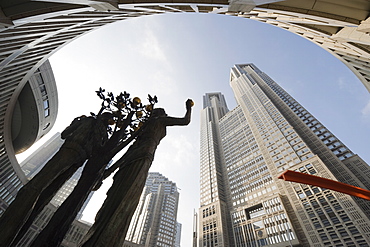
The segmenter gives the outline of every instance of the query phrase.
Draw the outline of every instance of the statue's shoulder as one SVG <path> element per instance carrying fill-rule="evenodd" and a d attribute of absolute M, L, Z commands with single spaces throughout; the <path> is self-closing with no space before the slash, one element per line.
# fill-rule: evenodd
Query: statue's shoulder
<path fill-rule="evenodd" d="M 92 123 L 97 121 L 97 119 L 91 116 L 87 117 L 85 117 L 80 119 L 79 122 L 82 124 L 88 123 Z"/>

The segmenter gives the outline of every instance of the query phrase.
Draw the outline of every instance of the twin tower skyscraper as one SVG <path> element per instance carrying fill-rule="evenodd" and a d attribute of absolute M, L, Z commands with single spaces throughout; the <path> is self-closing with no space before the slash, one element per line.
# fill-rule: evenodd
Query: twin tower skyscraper
<path fill-rule="evenodd" d="M 348 148 L 310 113 L 268 76 L 252 64 L 234 65 L 231 71 L 231 84 L 238 106 L 232 110 L 228 110 L 224 97 L 221 93 L 207 93 L 203 99 L 203 109 L 201 113 L 200 178 L 200 207 L 198 217 L 198 246 L 315 246 L 370 246 L 370 205 L 369 201 L 318 187 L 284 181 L 277 178 L 286 170 L 293 170 L 335 180 L 370 190 L 370 167 Z"/>

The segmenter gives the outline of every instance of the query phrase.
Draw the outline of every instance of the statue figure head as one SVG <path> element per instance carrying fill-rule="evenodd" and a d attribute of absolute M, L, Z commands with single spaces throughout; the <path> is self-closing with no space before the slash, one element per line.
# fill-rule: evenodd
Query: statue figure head
<path fill-rule="evenodd" d="M 151 117 L 166 117 L 167 115 L 164 109 L 162 108 L 157 108 L 153 109 L 153 110 L 151 114 Z"/>
<path fill-rule="evenodd" d="M 102 113 L 102 114 L 98 116 L 98 119 L 102 120 L 104 124 L 108 125 L 108 123 L 109 125 L 112 120 L 113 122 L 113 114 L 109 112 L 106 112 Z"/>

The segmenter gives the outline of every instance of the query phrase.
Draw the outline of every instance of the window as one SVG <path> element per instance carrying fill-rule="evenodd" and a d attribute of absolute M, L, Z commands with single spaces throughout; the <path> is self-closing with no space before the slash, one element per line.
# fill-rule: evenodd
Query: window
<path fill-rule="evenodd" d="M 45 109 L 49 108 L 49 101 L 48 100 L 44 100 L 43 102 L 44 106 L 44 110 Z"/>
<path fill-rule="evenodd" d="M 43 130 L 46 130 L 50 125 L 50 123 L 48 123 L 44 126 Z"/>
<path fill-rule="evenodd" d="M 41 85 L 40 88 L 40 89 L 42 96 L 48 95 L 47 94 L 47 93 L 45 85 Z"/>
<path fill-rule="evenodd" d="M 39 85 L 43 85 L 44 83 L 44 81 L 41 74 L 40 73 L 36 73 L 38 74 L 35 74 L 35 77 Z"/>

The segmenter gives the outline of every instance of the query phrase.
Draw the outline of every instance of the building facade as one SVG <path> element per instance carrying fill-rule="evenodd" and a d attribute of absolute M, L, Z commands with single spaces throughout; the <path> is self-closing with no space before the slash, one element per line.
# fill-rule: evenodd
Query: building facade
<path fill-rule="evenodd" d="M 57 209 L 56 205 L 49 203 L 36 218 L 32 226 L 28 230 L 22 237 L 19 242 L 14 245 L 17 247 L 21 247 L 30 246 L 32 242 L 47 224 Z M 65 247 L 78 247 L 83 238 L 86 234 L 90 228 L 92 224 L 81 220 L 76 219 L 72 222 L 71 226 L 63 240 L 60 246 Z"/>
<path fill-rule="evenodd" d="M 4 135 L 0 135 L 0 142 L 3 141 L 9 144 L 7 149 L 5 146 L 0 147 L 0 181 L 1 185 L 0 190 L 0 215 L 14 199 L 17 192 L 28 180 L 25 175 L 15 157 L 15 155 L 26 150 L 35 142 L 41 138 L 50 131 L 56 120 L 58 108 L 58 99 L 56 83 L 51 66 L 47 59 L 35 72 L 21 89 L 18 95 L 14 95 L 15 99 L 12 108 L 8 108 L 9 112 L 10 128 L 8 139 Z"/>
<path fill-rule="evenodd" d="M 233 236 L 230 226 L 229 210 L 227 204 L 228 200 L 226 187 L 227 185 L 224 168 L 224 163 L 222 159 L 222 151 L 219 130 L 219 120 L 229 111 L 226 104 L 224 97 L 221 93 L 207 93 L 203 98 L 203 109 L 201 112 L 200 161 L 200 202 L 201 208 L 199 214 L 199 222 L 202 233 L 198 234 L 199 238 L 204 238 L 207 242 L 216 244 L 218 246 L 232 246 L 229 238 Z"/>
<path fill-rule="evenodd" d="M 174 182 L 170 181 L 160 173 L 154 172 L 150 172 L 149 174 L 137 208 L 133 216 L 126 236 L 126 240 L 135 243 L 143 245 L 147 247 L 158 246 L 174 247 L 179 243 L 181 232 L 181 225 L 179 226 L 177 219 L 177 215 L 179 196 L 178 188 Z"/>
<path fill-rule="evenodd" d="M 181 245 L 181 240 L 182 224 L 178 222 L 177 223 L 176 232 L 175 243 L 174 247 L 180 247 Z"/>
<path fill-rule="evenodd" d="M 215 104 L 205 104 L 202 111 L 201 136 L 201 206 L 199 213 L 198 241 L 200 246 L 228 246 L 257 246 L 370 246 L 370 203 L 365 200 L 322 188 L 279 180 L 278 176 L 286 170 L 292 170 L 315 175 L 339 181 L 370 190 L 370 170 L 368 165 L 337 138 L 310 113 L 268 76 L 252 64 L 234 65 L 231 72 L 230 81 L 238 106 L 222 116 L 217 114 L 219 107 L 226 108 L 225 104 L 220 99 L 220 94 L 205 94 L 207 99 Z M 224 186 L 218 186 L 219 193 L 211 185 L 220 180 Z M 224 231 L 228 228 L 233 231 Z"/>

